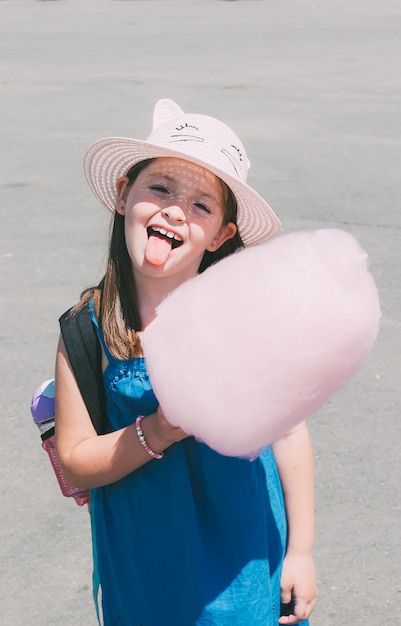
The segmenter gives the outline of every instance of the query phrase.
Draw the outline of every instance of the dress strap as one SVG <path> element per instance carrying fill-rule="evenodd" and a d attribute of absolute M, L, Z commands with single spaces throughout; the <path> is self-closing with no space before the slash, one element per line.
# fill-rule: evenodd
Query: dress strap
<path fill-rule="evenodd" d="M 93 298 L 91 298 L 89 302 L 89 306 L 92 320 L 96 328 L 98 336 L 104 350 L 106 356 L 109 363 L 112 361 L 116 361 L 115 357 L 111 354 L 106 344 L 103 333 L 100 327 L 99 323 L 95 314 Z"/>

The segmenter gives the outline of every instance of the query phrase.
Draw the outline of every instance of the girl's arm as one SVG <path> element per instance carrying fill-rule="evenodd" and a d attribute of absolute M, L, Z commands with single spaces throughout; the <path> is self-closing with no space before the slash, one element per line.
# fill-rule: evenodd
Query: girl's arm
<path fill-rule="evenodd" d="M 98 436 L 91 421 L 70 364 L 62 338 L 60 337 L 56 361 L 56 448 L 61 468 L 67 481 L 75 487 L 93 488 L 114 482 L 150 461 L 158 463 L 145 451 L 138 438 L 134 424 L 112 433 Z M 141 426 L 148 444 L 155 452 L 162 452 L 176 441 L 183 439 L 187 435 L 179 428 L 172 427 L 167 421 L 159 408 L 157 412 L 143 419 Z"/>
<path fill-rule="evenodd" d="M 281 581 L 281 601 L 287 605 L 291 600 L 295 603 L 291 615 L 280 618 L 279 624 L 294 624 L 309 617 L 315 605 L 316 591 L 316 578 L 312 553 L 314 540 L 314 488 L 312 448 L 306 423 L 303 422 L 292 429 L 272 446 L 279 473 L 284 495 L 288 525 L 288 535 L 286 555 L 284 560 Z"/>

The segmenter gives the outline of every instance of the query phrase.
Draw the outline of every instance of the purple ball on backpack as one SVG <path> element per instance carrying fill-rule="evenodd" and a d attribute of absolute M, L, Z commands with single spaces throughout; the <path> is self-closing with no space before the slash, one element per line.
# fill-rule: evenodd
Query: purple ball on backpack
<path fill-rule="evenodd" d="M 33 394 L 31 404 L 31 413 L 35 423 L 38 423 L 52 419 L 54 414 L 55 380 L 51 379 L 44 382 L 37 388 Z"/>

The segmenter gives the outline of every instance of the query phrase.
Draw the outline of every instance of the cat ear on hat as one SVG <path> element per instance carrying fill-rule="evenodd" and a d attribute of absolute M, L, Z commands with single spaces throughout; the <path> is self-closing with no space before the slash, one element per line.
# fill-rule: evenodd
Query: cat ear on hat
<path fill-rule="evenodd" d="M 169 99 L 160 99 L 156 104 L 154 108 L 153 119 L 153 131 L 162 126 L 170 120 L 178 117 L 184 114 L 183 110 L 173 101 Z"/>

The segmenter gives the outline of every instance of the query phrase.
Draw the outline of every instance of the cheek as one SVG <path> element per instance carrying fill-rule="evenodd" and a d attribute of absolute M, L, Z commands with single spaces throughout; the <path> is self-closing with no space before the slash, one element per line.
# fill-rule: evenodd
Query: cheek
<path fill-rule="evenodd" d="M 136 230 L 138 226 L 144 223 L 144 219 L 142 214 L 144 211 L 141 212 L 141 205 L 136 204 L 135 206 L 127 206 L 125 214 L 125 228 L 126 236 L 131 236 L 132 232 Z"/>
<path fill-rule="evenodd" d="M 131 212 L 127 212 L 125 218 L 124 230 L 125 236 L 125 240 L 127 249 L 131 258 L 135 255 L 135 253 L 140 247 L 140 243 L 141 237 L 140 233 L 144 232 L 144 228 L 140 229 L 138 221 L 135 215 L 134 216 Z"/>
<path fill-rule="evenodd" d="M 128 210 L 126 213 L 125 219 L 125 223 L 127 231 L 128 231 L 134 227 L 137 221 L 137 219 L 133 211 Z"/>
<path fill-rule="evenodd" d="M 207 218 L 195 217 L 191 216 L 190 221 L 190 229 L 193 235 L 200 239 L 202 238 L 210 240 L 214 238 L 219 231 L 221 227 L 223 222 L 223 218 L 217 215 L 208 215 Z"/>
<path fill-rule="evenodd" d="M 214 237 L 216 233 L 217 229 L 213 224 L 197 223 L 192 223 L 190 227 L 190 236 L 193 243 L 205 247 L 209 244 Z"/>

